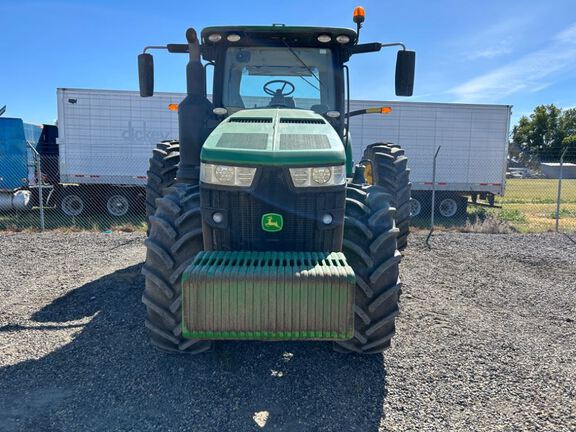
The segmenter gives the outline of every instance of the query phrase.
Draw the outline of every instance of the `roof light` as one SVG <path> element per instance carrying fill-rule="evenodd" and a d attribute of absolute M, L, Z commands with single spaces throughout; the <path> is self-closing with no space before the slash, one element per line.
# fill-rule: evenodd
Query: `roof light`
<path fill-rule="evenodd" d="M 176 112 L 178 111 L 178 104 L 172 103 L 168 105 L 168 109 L 171 111 Z"/>
<path fill-rule="evenodd" d="M 237 34 L 230 34 L 227 36 L 227 40 L 230 42 L 238 42 L 241 38 L 241 36 Z"/>
<path fill-rule="evenodd" d="M 322 43 L 329 43 L 332 39 L 332 37 L 330 35 L 326 34 L 322 34 L 317 37 L 317 40 Z"/>
<path fill-rule="evenodd" d="M 211 42 L 215 43 L 220 41 L 222 39 L 222 35 L 217 33 L 213 33 L 208 36 L 208 40 Z"/>
<path fill-rule="evenodd" d="M 341 44 L 346 44 L 350 42 L 350 40 L 349 36 L 345 35 L 339 35 L 336 37 L 336 41 Z"/>

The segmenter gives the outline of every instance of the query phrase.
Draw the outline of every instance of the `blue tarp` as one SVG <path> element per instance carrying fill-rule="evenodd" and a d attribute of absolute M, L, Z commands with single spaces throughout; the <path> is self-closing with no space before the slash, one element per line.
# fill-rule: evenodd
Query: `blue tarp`
<path fill-rule="evenodd" d="M 12 190 L 21 187 L 26 186 L 29 174 L 29 151 L 27 147 L 27 141 L 30 141 L 35 147 L 39 140 L 42 130 L 41 126 L 25 123 L 20 119 L 0 117 L 0 190 Z"/>

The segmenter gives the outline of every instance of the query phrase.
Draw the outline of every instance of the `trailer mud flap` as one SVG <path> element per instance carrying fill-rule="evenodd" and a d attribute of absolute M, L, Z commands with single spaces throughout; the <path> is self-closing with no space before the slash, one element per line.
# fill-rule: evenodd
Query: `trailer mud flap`
<path fill-rule="evenodd" d="M 200 252 L 182 276 L 182 332 L 184 337 L 198 339 L 242 339 L 347 340 L 353 337 L 353 313 L 355 278 L 352 268 L 347 264 L 345 256 L 341 253 L 290 252 L 217 252 Z"/>

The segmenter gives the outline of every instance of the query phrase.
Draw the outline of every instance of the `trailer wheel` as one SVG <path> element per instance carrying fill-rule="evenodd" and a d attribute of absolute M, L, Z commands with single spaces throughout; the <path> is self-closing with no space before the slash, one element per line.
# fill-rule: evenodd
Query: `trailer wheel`
<path fill-rule="evenodd" d="M 436 210 L 439 215 L 445 218 L 454 218 L 460 216 L 465 216 L 467 207 L 467 199 L 461 196 L 457 195 L 450 195 L 446 196 L 440 196 L 438 200 L 437 199 Z"/>
<path fill-rule="evenodd" d="M 146 198 L 145 200 L 147 221 L 155 213 L 156 207 L 156 199 L 161 198 L 165 189 L 175 184 L 176 174 L 180 160 L 179 145 L 179 141 L 164 141 L 156 145 L 153 154 L 149 161 L 149 169 L 147 173 Z"/>
<path fill-rule="evenodd" d="M 60 194 L 59 206 L 62 213 L 67 216 L 72 217 L 76 217 L 81 215 L 87 212 L 86 205 L 86 201 L 84 196 L 78 189 L 78 187 L 68 187 L 64 188 Z"/>
<path fill-rule="evenodd" d="M 121 217 L 126 215 L 131 209 L 131 198 L 124 193 L 120 192 L 113 192 L 108 195 L 106 202 L 106 209 L 109 214 L 114 217 Z"/>
<path fill-rule="evenodd" d="M 409 231 L 411 207 L 410 203 L 411 191 L 411 184 L 409 181 L 409 175 L 410 171 L 407 167 L 407 158 L 404 151 L 400 146 L 389 143 L 376 143 L 368 145 L 364 153 L 364 158 L 372 161 L 373 177 L 374 184 L 382 187 L 384 191 L 392 196 L 392 204 L 396 209 L 396 224 L 399 230 L 398 241 L 398 250 L 406 249 Z"/>
<path fill-rule="evenodd" d="M 399 312 L 399 298 L 400 292 L 399 265 L 401 255 L 397 248 L 397 237 L 399 230 L 395 226 L 395 209 L 390 205 L 392 197 L 379 186 L 367 186 L 351 185 L 347 191 L 343 251 L 356 276 L 356 285 L 354 311 L 354 338 L 348 341 L 339 341 L 334 343 L 334 350 L 346 353 L 354 352 L 365 354 L 379 353 L 390 346 L 391 340 L 395 332 L 395 320 Z"/>
<path fill-rule="evenodd" d="M 422 211 L 422 206 L 421 202 L 417 199 L 413 197 L 412 197 L 410 201 L 410 216 L 412 217 L 416 217 L 420 215 Z"/>
<path fill-rule="evenodd" d="M 455 199 L 451 197 L 440 199 L 438 206 L 438 211 L 441 216 L 448 218 L 454 217 L 458 211 L 458 205 Z"/>
<path fill-rule="evenodd" d="M 145 280 L 145 289 L 142 299 L 147 311 L 145 326 L 149 329 L 151 343 L 161 350 L 173 353 L 196 354 L 212 349 L 213 341 L 186 339 L 181 335 L 181 275 L 199 251 L 203 250 L 202 225 L 200 206 L 200 197 L 198 185 L 177 184 L 168 190 L 165 196 L 157 200 L 157 212 L 149 218 L 150 228 L 149 236 L 145 242 L 147 249 L 146 260 L 142 269 Z"/>

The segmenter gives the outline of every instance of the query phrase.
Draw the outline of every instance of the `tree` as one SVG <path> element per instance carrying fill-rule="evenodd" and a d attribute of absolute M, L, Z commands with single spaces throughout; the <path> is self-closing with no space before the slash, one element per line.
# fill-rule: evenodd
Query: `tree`
<path fill-rule="evenodd" d="M 558 161 L 561 154 L 566 143 L 566 138 L 576 135 L 576 109 L 571 109 L 563 110 L 552 104 L 537 106 L 529 117 L 525 116 L 521 117 L 517 125 L 514 126 L 512 134 L 512 148 L 519 149 L 518 157 L 526 163 L 533 164 L 543 161 Z"/>

